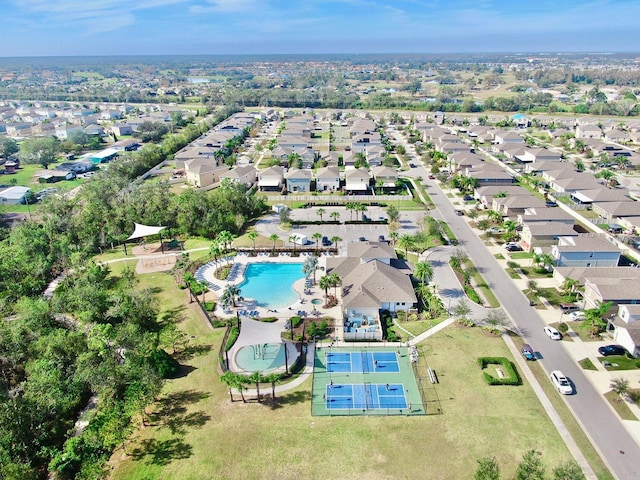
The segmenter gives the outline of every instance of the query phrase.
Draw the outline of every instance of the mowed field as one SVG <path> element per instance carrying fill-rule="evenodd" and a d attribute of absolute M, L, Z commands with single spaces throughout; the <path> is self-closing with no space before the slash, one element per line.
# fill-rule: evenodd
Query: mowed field
<path fill-rule="evenodd" d="M 570 460 L 570 455 L 529 386 L 512 387 L 486 386 L 475 360 L 480 356 L 510 356 L 502 339 L 488 336 L 477 328 L 463 328 L 453 325 L 427 340 L 421 347 L 429 366 L 436 370 L 441 383 L 430 391 L 430 402 L 438 398 L 443 414 L 419 417 L 311 417 L 310 379 L 294 390 L 278 396 L 277 401 L 243 403 L 238 396 L 232 404 L 226 387 L 219 381 L 217 354 L 224 330 L 210 330 L 192 306 L 182 306 L 185 293 L 174 288 L 172 276 L 165 274 L 141 275 L 141 286 L 157 290 L 163 309 L 183 319 L 179 324 L 191 337 L 191 352 L 181 358 L 185 375 L 168 382 L 161 399 L 153 408 L 152 425 L 140 430 L 126 446 L 115 453 L 110 463 L 112 479 L 226 479 L 231 478 L 264 479 L 335 478 L 387 479 L 403 478 L 472 479 L 479 457 L 494 455 L 501 466 L 502 478 L 511 478 L 523 454 L 531 448 L 539 451 L 549 471 L 560 462 Z M 261 392 L 270 396 L 270 386 L 264 385 Z M 419 366 L 426 369 L 425 361 Z"/>

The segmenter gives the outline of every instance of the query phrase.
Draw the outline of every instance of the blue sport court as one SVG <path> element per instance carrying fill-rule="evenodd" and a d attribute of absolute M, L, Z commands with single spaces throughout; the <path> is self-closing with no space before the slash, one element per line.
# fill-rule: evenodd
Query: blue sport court
<path fill-rule="evenodd" d="M 343 409 L 357 409 L 364 410 L 387 409 L 406 409 L 408 405 L 403 384 L 367 384 L 327 384 L 325 396 L 325 405 L 328 410 Z"/>
<path fill-rule="evenodd" d="M 374 351 L 338 352 L 330 350 L 325 350 L 325 359 L 326 371 L 329 373 L 399 373 L 399 364 L 396 352 L 384 351 Z"/>

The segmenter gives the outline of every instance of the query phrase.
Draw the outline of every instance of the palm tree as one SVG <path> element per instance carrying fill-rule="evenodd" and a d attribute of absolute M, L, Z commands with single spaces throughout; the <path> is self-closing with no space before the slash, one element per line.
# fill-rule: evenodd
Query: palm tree
<path fill-rule="evenodd" d="M 320 218 L 321 223 L 323 220 L 323 216 L 326 212 L 327 211 L 323 208 L 319 208 L 316 212 L 316 213 Z"/>
<path fill-rule="evenodd" d="M 295 256 L 295 243 L 298 238 L 297 234 L 293 234 L 288 237 L 288 241 L 292 244 L 293 248 L 293 252 Z"/>
<path fill-rule="evenodd" d="M 363 216 L 362 216 L 368 209 L 368 208 L 365 204 L 361 203 L 356 203 L 356 209 L 355 207 L 357 214 L 358 212 L 362 215 L 360 217 L 362 221 Z"/>
<path fill-rule="evenodd" d="M 330 240 L 334 244 L 336 248 L 338 247 L 338 243 L 342 241 L 342 238 L 336 235 L 333 235 Z"/>
<path fill-rule="evenodd" d="M 224 246 L 225 250 L 229 250 L 233 241 L 235 237 L 232 233 L 226 230 L 219 232 L 215 239 L 219 240 Z"/>
<path fill-rule="evenodd" d="M 399 237 L 398 241 L 398 245 L 399 247 L 404 249 L 405 251 L 405 260 L 408 256 L 408 251 L 409 249 L 414 247 L 415 243 L 413 237 L 409 234 L 404 234 Z"/>
<path fill-rule="evenodd" d="M 347 202 L 345 205 L 346 210 L 350 212 L 350 219 L 352 222 L 353 218 L 353 211 L 356 210 L 357 206 L 358 205 L 354 202 Z"/>
<path fill-rule="evenodd" d="M 258 234 L 256 231 L 252 231 L 247 234 L 248 238 L 252 241 L 253 245 L 253 252 L 255 256 L 255 241 L 258 236 Z"/>
<path fill-rule="evenodd" d="M 259 386 L 259 384 L 263 381 L 263 377 L 261 373 L 262 372 L 257 371 L 255 372 L 254 372 L 248 377 L 251 382 L 255 383 L 256 387 L 257 395 L 257 402 L 260 403 L 261 401 Z"/>
<path fill-rule="evenodd" d="M 279 238 L 277 234 L 274 233 L 269 237 L 270 239 L 273 243 L 272 252 L 272 256 L 275 255 L 275 249 L 276 243 Z"/>
<path fill-rule="evenodd" d="M 313 275 L 313 280 L 315 284 L 315 274 L 318 264 L 318 260 L 316 256 L 308 256 L 305 260 L 302 267 L 303 272 L 307 278 L 311 275 Z"/>
<path fill-rule="evenodd" d="M 334 287 L 334 296 L 337 297 L 337 288 L 341 283 L 341 279 L 337 273 L 333 273 L 329 275 L 330 285 L 330 286 Z"/>
<path fill-rule="evenodd" d="M 431 279 L 433 275 L 434 271 L 433 266 L 427 261 L 420 261 L 415 264 L 414 272 L 414 276 L 420 280 L 424 286 L 426 279 Z"/>
<path fill-rule="evenodd" d="M 330 217 L 335 221 L 338 222 L 340 217 L 340 212 L 336 211 L 332 211 L 334 212 L 330 213 Z"/>
<path fill-rule="evenodd" d="M 316 244 L 316 255 L 318 254 L 319 246 L 319 242 L 322 237 L 322 234 L 318 232 L 316 232 L 312 235 L 312 239 L 315 240 Z"/>
<path fill-rule="evenodd" d="M 324 289 L 325 295 L 325 299 L 328 299 L 328 288 L 332 286 L 332 283 L 329 275 L 325 275 L 320 278 L 319 283 L 320 288 Z"/>
<path fill-rule="evenodd" d="M 220 376 L 220 380 L 226 385 L 227 385 L 231 401 L 234 402 L 233 393 L 231 389 L 236 388 L 237 382 L 237 374 L 231 371 L 226 371 Z"/>
<path fill-rule="evenodd" d="M 494 223 L 501 223 L 503 218 L 502 214 L 500 212 L 493 210 L 487 210 L 485 213 L 487 219 Z"/>
<path fill-rule="evenodd" d="M 217 261 L 223 253 L 223 247 L 219 241 L 216 241 L 211 244 L 209 251 L 210 255 L 212 255 L 215 260 Z"/>
<path fill-rule="evenodd" d="M 393 246 L 395 247 L 396 242 L 399 236 L 399 233 L 395 231 L 391 231 L 393 232 L 390 232 L 389 236 L 392 241 Z"/>
<path fill-rule="evenodd" d="M 223 297 L 227 296 L 230 300 L 234 308 L 236 305 L 236 300 L 239 296 L 241 292 L 240 288 L 236 285 L 232 284 L 227 284 L 227 285 L 223 291 L 222 296 Z"/>
<path fill-rule="evenodd" d="M 271 383 L 272 389 L 272 399 L 274 399 L 274 401 L 276 397 L 275 388 L 276 384 L 280 382 L 281 378 L 281 374 L 277 373 L 269 373 L 271 374 L 267 374 L 264 378 L 265 381 Z M 285 343 L 284 348 L 286 348 L 286 344 Z"/>

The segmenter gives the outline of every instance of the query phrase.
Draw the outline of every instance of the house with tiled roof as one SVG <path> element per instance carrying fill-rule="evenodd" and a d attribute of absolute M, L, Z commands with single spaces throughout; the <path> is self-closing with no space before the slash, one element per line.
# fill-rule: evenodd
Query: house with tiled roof
<path fill-rule="evenodd" d="M 612 336 L 614 341 L 625 348 L 632 355 L 637 358 L 640 354 L 640 304 L 619 304 L 617 313 L 613 319 L 609 320 L 609 324 L 607 329 Z"/>
<path fill-rule="evenodd" d="M 340 171 L 338 166 L 328 166 L 327 167 L 319 168 L 316 172 L 315 176 L 316 180 L 316 191 L 321 192 L 340 191 Z"/>
<path fill-rule="evenodd" d="M 396 266 L 397 256 L 394 249 L 387 242 L 354 242 L 348 245 L 346 257 L 324 257 L 326 274 L 337 274 L 341 280 L 343 319 L 343 332 L 345 340 L 382 340 L 382 331 L 380 320 L 381 311 L 398 312 L 415 308 L 417 300 L 409 274 Z"/>
<path fill-rule="evenodd" d="M 620 260 L 621 253 L 619 248 L 604 237 L 598 235 L 589 234 L 569 237 L 559 237 L 557 244 L 552 247 L 551 254 L 557 266 L 566 267 L 574 267 L 578 266 L 591 267 L 617 267 Z"/>
<path fill-rule="evenodd" d="M 598 278 L 592 278 L 587 275 L 585 280 L 584 295 L 584 309 L 596 308 L 602 304 L 607 302 L 611 302 L 615 305 L 624 304 L 636 304 L 640 303 L 640 283 L 635 276 L 630 278 L 620 275 L 614 277 Z"/>

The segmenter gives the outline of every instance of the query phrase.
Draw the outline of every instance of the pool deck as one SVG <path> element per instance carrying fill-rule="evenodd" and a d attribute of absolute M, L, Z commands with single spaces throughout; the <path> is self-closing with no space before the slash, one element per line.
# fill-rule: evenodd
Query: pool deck
<path fill-rule="evenodd" d="M 293 288 L 298 295 L 298 300 L 286 308 L 273 309 L 258 306 L 255 302 L 249 299 L 236 302 L 237 306 L 229 311 L 224 311 L 218 301 L 216 306 L 215 315 L 220 318 L 233 318 L 242 311 L 258 311 L 258 317 L 275 317 L 279 319 L 288 319 L 292 316 L 298 315 L 298 312 L 306 312 L 300 316 L 322 318 L 326 316 L 332 317 L 335 321 L 336 340 L 342 340 L 342 318 L 343 314 L 340 305 L 340 300 L 337 306 L 329 308 L 324 308 L 324 292 L 316 283 L 322 275 L 322 271 L 318 270 L 315 284 L 308 289 L 305 285 L 305 277 L 293 283 Z M 295 257 L 287 256 L 272 257 L 268 256 L 261 256 L 251 257 L 247 255 L 238 255 L 229 261 L 222 260 L 203 270 L 204 279 L 210 284 L 217 286 L 210 289 L 219 298 L 227 285 L 231 284 L 240 285 L 245 279 L 242 273 L 229 282 L 216 279 L 214 275 L 215 269 L 223 265 L 237 263 L 245 266 L 250 263 L 272 263 L 276 264 L 289 263 L 301 263 L 305 260 L 304 256 Z M 323 301 L 318 305 L 311 304 L 315 298 Z M 240 268 L 240 272 L 244 273 L 244 268 Z"/>

